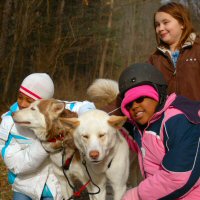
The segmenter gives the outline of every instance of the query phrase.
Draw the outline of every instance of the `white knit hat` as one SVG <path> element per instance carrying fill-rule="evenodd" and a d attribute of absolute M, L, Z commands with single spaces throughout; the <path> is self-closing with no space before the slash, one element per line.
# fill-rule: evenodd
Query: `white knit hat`
<path fill-rule="evenodd" d="M 54 84 L 52 80 L 48 74 L 44 73 L 35 73 L 28 75 L 23 81 L 20 87 L 19 91 L 35 100 L 40 99 L 45 99 L 52 98 L 54 94 Z"/>

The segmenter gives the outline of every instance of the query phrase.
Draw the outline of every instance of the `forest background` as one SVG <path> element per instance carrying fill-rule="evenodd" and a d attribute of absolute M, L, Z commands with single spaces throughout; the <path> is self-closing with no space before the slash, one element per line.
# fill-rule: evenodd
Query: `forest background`
<path fill-rule="evenodd" d="M 153 14 L 160 5 L 167 1 L 161 0 L 0 0 L 0 107 L 0 113 L 5 112 L 16 99 L 18 89 L 22 80 L 29 74 L 35 72 L 46 72 L 51 76 L 55 84 L 55 98 L 66 100 L 83 100 L 87 99 L 86 92 L 87 87 L 97 78 L 107 78 L 117 80 L 122 70 L 130 64 L 138 62 L 145 62 L 156 47 L 155 33 L 153 27 Z M 188 6 L 191 12 L 195 30 L 200 31 L 200 1 L 196 0 L 182 0 L 173 2 L 180 2 Z M 6 175 L 7 170 L 0 159 L 0 200 L 7 200 L 11 199 L 10 185 L 8 186 Z"/>

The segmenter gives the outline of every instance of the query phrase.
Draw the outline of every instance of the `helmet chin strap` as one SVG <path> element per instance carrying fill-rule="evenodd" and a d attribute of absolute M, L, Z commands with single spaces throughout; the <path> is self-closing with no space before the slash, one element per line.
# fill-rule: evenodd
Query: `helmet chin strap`
<path fill-rule="evenodd" d="M 167 87 L 168 86 L 164 85 L 153 84 L 154 87 L 157 91 L 159 95 L 159 103 L 157 107 L 156 112 L 162 109 L 165 103 L 167 96 Z"/>

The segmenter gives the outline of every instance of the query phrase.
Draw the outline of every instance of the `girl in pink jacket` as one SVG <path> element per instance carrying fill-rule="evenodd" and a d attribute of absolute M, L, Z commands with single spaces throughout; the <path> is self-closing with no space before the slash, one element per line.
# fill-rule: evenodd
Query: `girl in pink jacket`
<path fill-rule="evenodd" d="M 123 71 L 119 79 L 119 85 L 120 93 L 123 99 L 121 105 L 121 110 L 129 119 L 133 126 L 131 133 L 130 133 L 134 140 L 132 146 L 134 146 L 138 156 L 140 168 L 144 178 L 138 186 L 126 192 L 122 200 L 155 200 L 159 199 L 166 200 L 178 199 L 185 200 L 200 200 L 200 103 L 189 100 L 182 96 L 178 96 L 174 93 L 169 96 L 165 95 L 167 87 L 162 75 L 154 66 L 144 63 L 131 65 Z"/>

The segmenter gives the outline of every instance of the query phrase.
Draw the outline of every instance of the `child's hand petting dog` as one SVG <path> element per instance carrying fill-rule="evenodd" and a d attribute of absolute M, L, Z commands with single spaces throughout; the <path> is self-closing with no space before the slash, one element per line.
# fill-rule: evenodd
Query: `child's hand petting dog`
<path fill-rule="evenodd" d="M 46 152 L 50 153 L 53 152 L 59 151 L 63 149 L 63 141 L 59 140 L 54 141 L 56 142 L 43 142 L 45 141 L 41 142 L 41 143 Z"/>

